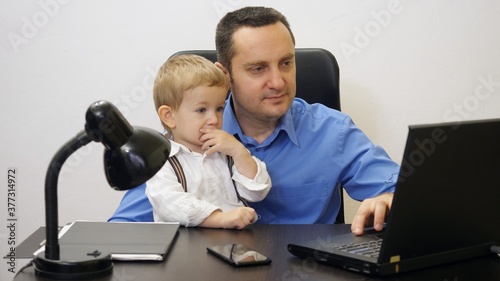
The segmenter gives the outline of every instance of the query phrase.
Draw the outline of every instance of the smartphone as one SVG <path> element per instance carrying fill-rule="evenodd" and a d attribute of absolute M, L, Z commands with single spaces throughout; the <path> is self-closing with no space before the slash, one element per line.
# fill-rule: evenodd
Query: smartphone
<path fill-rule="evenodd" d="M 215 256 L 232 265 L 237 267 L 244 266 L 263 265 L 267 265 L 271 263 L 271 259 L 264 255 L 244 245 L 240 244 L 225 244 L 223 245 L 218 245 L 207 247 L 207 252 Z"/>

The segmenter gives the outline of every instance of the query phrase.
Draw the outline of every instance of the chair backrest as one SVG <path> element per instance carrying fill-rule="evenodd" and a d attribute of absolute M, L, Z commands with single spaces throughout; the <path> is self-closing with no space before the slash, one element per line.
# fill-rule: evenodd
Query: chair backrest
<path fill-rule="evenodd" d="M 334 56 L 327 50 L 319 48 L 295 48 L 296 70 L 296 81 L 297 87 L 296 96 L 301 98 L 310 103 L 320 103 L 326 106 L 340 111 L 339 68 L 338 64 Z M 217 62 L 217 55 L 215 50 L 186 50 L 175 53 L 174 55 L 185 54 L 194 54 L 202 56 L 213 62 Z M 339 187 L 341 202 L 339 213 L 336 219 L 335 223 L 345 223 L 344 214 L 343 193 L 343 189 Z"/>

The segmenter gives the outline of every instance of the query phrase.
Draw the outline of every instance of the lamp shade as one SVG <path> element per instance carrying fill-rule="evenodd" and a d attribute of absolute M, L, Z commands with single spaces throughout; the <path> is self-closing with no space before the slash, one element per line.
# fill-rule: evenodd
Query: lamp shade
<path fill-rule="evenodd" d="M 146 128 L 138 127 L 134 127 L 133 133 L 122 146 L 110 149 L 106 149 L 104 153 L 104 168 L 107 179 L 110 186 L 117 190 L 126 190 L 137 186 L 145 182 L 157 173 L 164 164 L 169 155 L 170 149 L 170 142 L 166 142 L 164 137 L 159 132 Z"/>
<path fill-rule="evenodd" d="M 92 104 L 87 110 L 86 117 L 85 130 L 80 132 L 61 147 L 52 158 L 48 168 L 45 183 L 46 242 L 45 251 L 37 254 L 33 262 L 36 274 L 48 278 L 75 280 L 100 277 L 111 273 L 112 269 L 111 255 L 100 251 L 97 246 L 95 251 L 89 252 L 84 248 L 67 248 L 61 251 L 58 239 L 58 198 L 57 194 L 58 178 L 62 166 L 73 152 L 93 141 L 100 142 L 104 145 L 104 164 L 105 172 L 108 182 L 114 189 L 125 190 L 135 187 L 145 182 L 157 173 L 168 159 L 170 151 L 170 142 L 158 132 L 147 128 L 139 127 L 132 127 L 114 105 L 105 101 L 99 101 Z"/>
<path fill-rule="evenodd" d="M 104 159 L 104 167 L 106 176 L 110 186 L 117 190 L 126 190 L 137 186 L 143 183 L 152 177 L 163 165 L 169 156 L 170 148 L 170 142 L 159 133 L 151 129 L 142 127 L 132 127 L 115 106 L 108 102 L 104 101 L 99 101 L 92 104 L 88 109 L 86 115 L 86 122 L 85 129 L 89 137 L 94 141 L 101 142 L 105 146 Z"/>

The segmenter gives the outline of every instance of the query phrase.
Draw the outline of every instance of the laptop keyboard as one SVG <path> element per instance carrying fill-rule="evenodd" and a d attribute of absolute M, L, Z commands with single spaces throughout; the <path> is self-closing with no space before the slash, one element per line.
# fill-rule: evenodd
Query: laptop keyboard
<path fill-rule="evenodd" d="M 335 246 L 335 249 L 354 254 L 357 254 L 366 256 L 371 257 L 378 258 L 380 250 L 382 243 L 382 239 L 376 239 L 378 240 L 368 242 L 354 243 L 347 244 Z"/>

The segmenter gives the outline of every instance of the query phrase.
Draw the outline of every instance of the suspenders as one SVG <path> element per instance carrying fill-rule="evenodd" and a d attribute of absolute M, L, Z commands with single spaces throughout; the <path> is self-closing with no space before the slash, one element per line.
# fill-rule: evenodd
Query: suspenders
<path fill-rule="evenodd" d="M 179 183 L 181 183 L 182 186 L 185 192 L 187 192 L 187 185 L 185 175 L 181 166 L 176 156 L 172 156 L 167 159 L 173 168 Z M 236 187 L 234 180 L 233 179 L 233 184 L 236 194 L 238 198 L 244 205 L 248 207 L 249 205 L 247 201 L 242 197 L 240 195 Z M 232 171 L 232 167 L 234 163 L 233 157 L 227 156 L 228 167 L 230 172 L 231 178 L 233 174 Z"/>
<path fill-rule="evenodd" d="M 187 192 L 187 185 L 185 175 L 183 171 L 182 167 L 179 162 L 175 155 L 168 158 L 168 160 L 169 162 L 173 168 L 179 183 L 181 183 L 182 186 L 185 192 Z"/>

